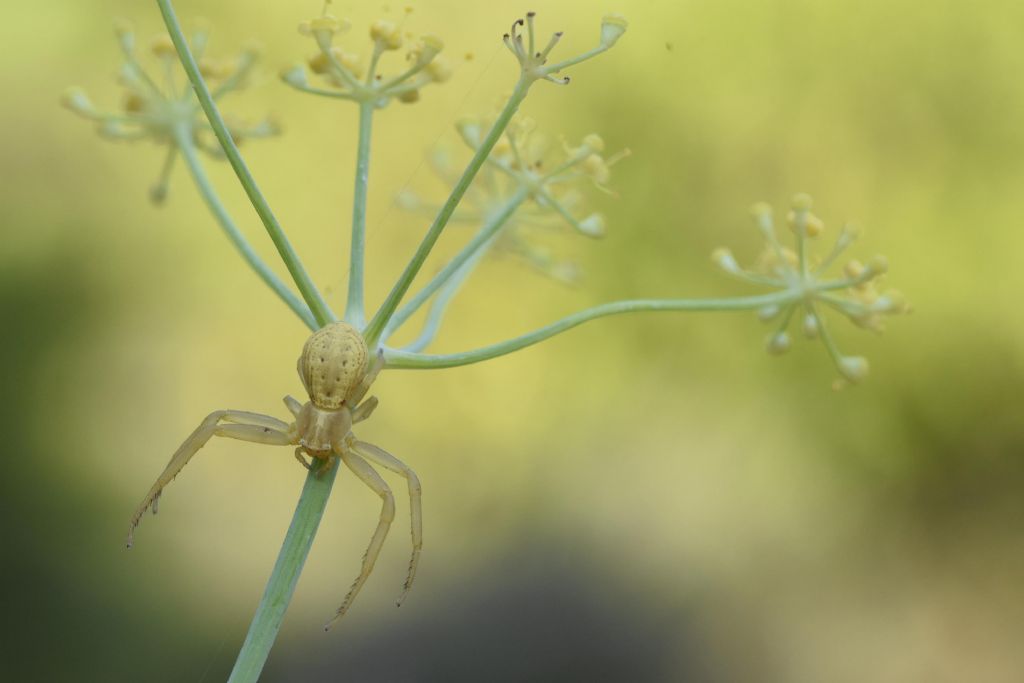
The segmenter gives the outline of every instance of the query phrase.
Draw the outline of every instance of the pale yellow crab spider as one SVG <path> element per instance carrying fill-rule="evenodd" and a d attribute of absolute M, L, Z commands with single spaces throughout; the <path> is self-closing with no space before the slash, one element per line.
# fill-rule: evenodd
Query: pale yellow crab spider
<path fill-rule="evenodd" d="M 390 488 L 369 462 L 400 474 L 407 480 L 411 513 L 412 554 L 404 587 L 397 603 L 401 604 L 410 590 L 416 571 L 422 544 L 421 486 L 414 471 L 382 448 L 358 440 L 351 431 L 353 425 L 368 418 L 378 404 L 375 397 L 364 398 L 384 362 L 380 353 L 372 361 L 364 338 L 356 328 L 344 322 L 336 322 L 323 327 L 308 339 L 298 360 L 298 372 L 310 400 L 305 405 L 288 395 L 283 401 L 295 419 L 290 423 L 266 415 L 242 411 L 222 410 L 210 414 L 176 451 L 131 518 L 127 546 L 132 547 L 134 532 L 146 510 L 151 507 L 155 515 L 162 491 L 213 435 L 268 445 L 296 446 L 295 457 L 309 470 L 318 459 L 318 475 L 327 472 L 340 460 L 383 501 L 380 518 L 363 560 L 361 570 L 327 628 L 344 615 L 371 572 L 395 515 L 395 500 Z M 304 453 L 312 457 L 308 463 Z"/>

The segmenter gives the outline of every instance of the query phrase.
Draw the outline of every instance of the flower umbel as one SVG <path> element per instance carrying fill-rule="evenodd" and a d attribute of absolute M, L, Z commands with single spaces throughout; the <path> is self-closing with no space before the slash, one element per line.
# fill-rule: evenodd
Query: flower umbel
<path fill-rule="evenodd" d="M 495 216 L 506 212 L 508 204 L 514 201 L 515 209 L 493 233 L 493 250 L 515 255 L 539 271 L 559 280 L 570 282 L 575 281 L 578 271 L 573 264 L 555 259 L 548 249 L 537 242 L 543 235 L 567 227 L 579 234 L 592 238 L 604 236 L 605 218 L 598 212 L 586 212 L 580 186 L 594 186 L 606 193 L 613 194 L 608 185 L 612 166 L 630 154 L 628 149 L 607 157 L 603 156 L 604 142 L 597 134 L 586 135 L 578 146 L 572 147 L 563 141 L 560 149 L 537 131 L 535 121 L 528 117 L 516 116 L 492 151 L 480 173 L 480 179 L 467 193 L 463 206 L 453 214 L 453 220 L 486 224 Z M 463 119 L 455 124 L 461 138 L 473 151 L 477 150 L 483 135 L 491 125 L 493 116 Z M 458 176 L 449 154 L 438 152 L 430 156 L 429 161 L 438 177 L 452 183 Z M 412 192 L 404 192 L 399 200 L 403 208 L 436 211 L 436 207 L 422 200 Z"/>
<path fill-rule="evenodd" d="M 490 253 L 512 255 L 540 273 L 570 285 L 579 280 L 579 269 L 575 263 L 556 256 L 546 243 L 555 231 L 571 230 L 590 238 L 603 237 L 605 221 L 600 212 L 581 216 L 582 195 L 573 185 L 592 184 L 609 194 L 610 167 L 629 154 L 627 149 L 609 158 L 602 157 L 605 142 L 596 134 L 587 135 L 577 148 L 563 143 L 561 152 L 535 132 L 536 125 L 532 119 L 516 115 L 512 119 L 503 136 L 492 149 L 478 175 L 479 181 L 468 189 L 462 206 L 452 214 L 452 220 L 475 223 L 479 226 L 475 235 L 408 303 L 396 312 L 382 336 L 384 343 L 418 310 L 432 299 L 423 330 L 404 350 L 421 351 L 433 341 L 449 303 L 482 259 Z M 492 117 L 462 119 L 455 125 L 461 138 L 477 154 L 485 133 L 493 124 Z M 447 153 L 436 152 L 428 158 L 438 176 L 445 182 L 455 182 L 458 176 Z M 399 198 L 399 205 L 411 210 L 425 209 L 433 213 L 437 209 L 410 192 L 403 192 Z"/>
<path fill-rule="evenodd" d="M 548 64 L 548 57 L 564 35 L 561 31 L 553 34 L 543 49 L 538 49 L 540 44 L 536 42 L 535 19 L 535 12 L 528 12 L 525 19 L 521 18 L 512 23 L 510 32 L 503 35 L 504 43 L 518 60 L 523 78 L 531 80 L 544 80 L 566 86 L 570 81 L 568 76 L 555 77 L 561 70 L 591 58 L 610 49 L 626 31 L 629 24 L 621 14 L 609 14 L 603 18 L 598 46 L 576 56 L 553 64 Z M 522 30 L 525 26 L 525 39 Z"/>
<path fill-rule="evenodd" d="M 782 246 L 776 234 L 772 208 L 764 203 L 755 204 L 750 211 L 767 244 L 753 269 L 742 269 L 728 248 L 719 248 L 712 253 L 712 260 L 725 272 L 749 283 L 776 288 L 796 296 L 790 304 L 766 306 L 757 312 L 763 321 L 779 320 L 779 325 L 766 341 L 766 349 L 773 354 L 783 353 L 791 347 L 789 328 L 796 315 L 803 317 L 800 326 L 805 338 L 815 339 L 820 337 L 841 376 L 834 386 L 840 389 L 848 383 L 856 383 L 867 377 L 869 366 L 865 357 L 845 355 L 839 350 L 826 325 L 821 311 L 826 307 L 838 311 L 858 326 L 878 332 L 883 331 L 883 316 L 909 312 L 909 306 L 897 290 L 880 290 L 879 285 L 889 266 L 884 256 L 875 256 L 865 263 L 855 260 L 848 261 L 843 270 L 843 277 L 828 279 L 825 274 L 860 234 L 852 225 L 844 225 L 827 257 L 819 261 L 812 259 L 807 252 L 808 242 L 822 234 L 825 225 L 813 212 L 810 195 L 798 194 L 793 199 L 787 222 L 795 237 L 796 251 Z"/>
<path fill-rule="evenodd" d="M 166 34 L 159 35 L 151 42 L 150 49 L 159 64 L 158 74 L 152 74 L 143 67 L 137 54 L 135 34 L 128 24 L 119 21 L 115 29 L 124 59 L 117 79 L 124 89 L 122 109 L 116 112 L 102 112 L 95 107 L 82 89 L 73 87 L 65 92 L 62 102 L 67 108 L 86 119 L 96 122 L 99 134 L 109 139 L 132 141 L 148 139 L 169 149 L 157 183 L 151 188 L 150 197 L 157 204 L 166 198 L 170 173 L 177 158 L 181 144 L 186 140 L 215 157 L 222 157 L 223 153 L 216 141 L 187 80 L 182 78 L 174 46 Z M 201 28 L 194 33 L 190 41 L 204 76 L 211 84 L 214 97 L 218 99 L 230 93 L 245 89 L 258 57 L 258 49 L 249 46 L 233 59 L 214 59 L 205 56 L 209 35 L 208 30 Z M 269 118 L 253 123 L 234 118 L 228 121 L 232 138 L 238 143 L 247 139 L 273 136 L 281 132 L 278 124 Z"/>
<path fill-rule="evenodd" d="M 328 0 L 320 17 L 302 22 L 299 26 L 300 33 L 313 39 L 319 51 L 304 63 L 298 63 L 282 70 L 281 77 L 284 82 L 300 91 L 323 96 L 374 104 L 377 108 L 385 106 L 393 99 L 408 103 L 418 101 L 421 88 L 433 83 L 440 83 L 450 79 L 452 67 L 440 54 L 444 47 L 441 39 L 432 35 L 424 35 L 407 45 L 401 25 L 388 20 L 377 20 L 369 27 L 372 49 L 368 62 L 358 52 L 351 52 L 335 44 L 335 38 L 351 29 L 351 22 L 327 14 Z M 379 62 L 384 53 L 399 50 L 406 46 L 406 68 L 389 77 L 379 70 Z M 314 86 L 310 82 L 310 74 L 321 79 L 327 87 Z"/>

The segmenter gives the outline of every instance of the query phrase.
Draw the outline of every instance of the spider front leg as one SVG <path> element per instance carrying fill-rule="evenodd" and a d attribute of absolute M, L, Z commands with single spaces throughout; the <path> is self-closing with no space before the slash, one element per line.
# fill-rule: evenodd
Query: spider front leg
<path fill-rule="evenodd" d="M 415 577 L 423 542 L 422 527 L 421 484 L 415 472 L 397 458 L 386 451 L 372 444 L 356 440 L 353 444 L 354 450 L 364 457 L 379 465 L 403 476 L 407 481 L 410 503 L 411 530 L 412 542 L 412 553 L 405 582 L 402 593 L 396 602 L 399 607 L 408 595 Z"/>
<path fill-rule="evenodd" d="M 301 403 L 290 395 L 286 395 L 283 400 L 284 403 L 289 411 L 297 419 L 299 416 L 303 407 Z"/>
<path fill-rule="evenodd" d="M 352 420 L 353 424 L 360 422 L 369 418 L 377 406 L 378 404 L 378 399 L 374 396 L 371 397 L 362 402 L 352 413 Z"/>
<path fill-rule="evenodd" d="M 395 502 L 393 494 L 387 484 L 373 468 L 363 459 L 342 445 L 337 451 L 342 462 L 365 484 L 381 497 L 383 502 L 378 524 L 363 558 L 361 570 L 334 616 L 325 626 L 325 630 L 330 629 L 346 612 L 372 571 L 391 524 L 395 516 Z"/>
<path fill-rule="evenodd" d="M 126 547 L 132 548 L 134 532 L 146 510 L 152 505 L 155 513 L 157 501 L 166 485 L 170 483 L 195 454 L 215 435 L 256 443 L 271 445 L 295 445 L 297 438 L 289 424 L 270 416 L 243 411 L 221 410 L 210 414 L 176 451 L 168 464 L 151 488 L 131 518 Z M 234 424 L 220 424 L 222 420 Z"/>
<path fill-rule="evenodd" d="M 358 406 L 374 381 L 384 366 L 384 354 L 381 348 L 377 353 L 370 367 L 359 383 L 346 398 L 346 402 L 351 406 Z"/>

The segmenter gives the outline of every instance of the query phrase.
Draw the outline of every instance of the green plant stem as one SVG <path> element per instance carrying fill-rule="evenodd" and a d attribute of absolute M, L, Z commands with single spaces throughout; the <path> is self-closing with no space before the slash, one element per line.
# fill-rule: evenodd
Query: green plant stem
<path fill-rule="evenodd" d="M 525 200 L 529 193 L 527 188 L 521 186 L 486 222 L 475 235 L 438 274 L 433 277 L 408 303 L 396 312 L 385 329 L 381 339 L 385 340 L 422 306 L 440 288 L 459 271 L 461 267 L 475 255 L 487 246 Z"/>
<path fill-rule="evenodd" d="M 533 79 L 523 75 L 517 83 L 511 96 L 456 184 L 409 263 L 363 333 L 369 347 L 374 349 L 391 317 L 406 293 L 469 186 L 527 94 Z"/>
<path fill-rule="evenodd" d="M 364 279 L 365 243 L 370 147 L 374 106 L 372 102 L 364 101 L 359 104 L 359 130 L 352 221 L 349 279 L 346 310 L 344 316 L 345 321 L 360 328 L 365 324 L 364 301 Z"/>
<path fill-rule="evenodd" d="M 414 341 L 403 347 L 403 351 L 418 352 L 428 347 L 436 337 L 449 304 L 465 280 L 469 276 L 486 253 L 486 248 L 476 253 L 441 287 L 430 306 L 422 329 L 418 337 Z"/>
<path fill-rule="evenodd" d="M 594 319 L 618 314 L 654 311 L 698 312 L 748 310 L 774 304 L 779 305 L 799 300 L 803 295 L 800 291 L 786 291 L 756 296 L 718 299 L 659 299 L 618 301 L 601 305 L 578 312 L 532 332 L 501 342 L 469 351 L 451 354 L 429 355 L 389 349 L 385 350 L 386 367 L 409 369 L 435 369 L 462 366 L 509 354 L 552 337 Z"/>
<path fill-rule="evenodd" d="M 324 512 L 339 466 L 336 462 L 329 472 L 318 477 L 314 468 L 308 474 L 291 523 L 271 575 L 229 679 L 228 683 L 254 683 L 258 680 L 280 628 Z"/>
<path fill-rule="evenodd" d="M 316 331 L 318 325 L 308 306 L 292 291 L 278 277 L 258 255 L 233 221 L 210 182 L 193 143 L 186 131 L 179 131 L 177 138 L 177 146 L 202 197 L 229 239 L 244 259 L 260 277 L 309 328 Z"/>
<path fill-rule="evenodd" d="M 322 326 L 337 319 L 310 278 L 241 156 L 212 97 L 186 41 L 170 0 L 156 0 L 175 48 L 206 116 L 222 148 L 251 202 L 264 225 L 301 294 L 315 317 L 318 324 Z"/>

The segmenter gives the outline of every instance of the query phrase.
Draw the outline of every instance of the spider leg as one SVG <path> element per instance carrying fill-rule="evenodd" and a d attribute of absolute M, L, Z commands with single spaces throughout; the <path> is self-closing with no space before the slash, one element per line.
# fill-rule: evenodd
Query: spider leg
<path fill-rule="evenodd" d="M 283 401 L 288 409 L 296 419 L 298 418 L 302 408 L 302 404 L 291 396 L 289 395 L 284 397 Z"/>
<path fill-rule="evenodd" d="M 295 449 L 294 455 L 296 459 L 301 464 L 308 470 L 312 469 L 312 464 L 308 462 L 303 454 L 303 448 L 299 447 Z"/>
<path fill-rule="evenodd" d="M 353 424 L 368 419 L 378 405 L 378 399 L 374 396 L 371 397 L 362 402 L 356 409 L 352 411 L 352 420 Z"/>
<path fill-rule="evenodd" d="M 381 497 L 383 503 L 378 524 L 363 558 L 361 571 L 351 586 L 336 614 L 325 626 L 325 630 L 330 629 L 346 612 L 371 572 L 395 515 L 395 503 L 393 494 L 388 486 L 376 471 L 363 459 L 346 448 L 339 448 L 339 454 L 341 459 L 360 480 Z"/>
<path fill-rule="evenodd" d="M 402 593 L 395 603 L 400 607 L 410 591 L 416 573 L 422 546 L 422 527 L 421 484 L 415 472 L 397 458 L 386 451 L 372 444 L 356 440 L 353 445 L 354 450 L 364 457 L 377 464 L 403 476 L 407 481 L 410 503 L 411 530 L 412 542 L 412 553 Z"/>
<path fill-rule="evenodd" d="M 366 394 L 379 373 L 383 369 L 384 363 L 384 358 L 383 351 L 381 348 L 373 360 L 368 371 L 359 384 L 353 389 L 351 394 L 345 399 L 349 405 L 358 405 Z"/>
<path fill-rule="evenodd" d="M 204 419 L 196 429 L 177 450 L 164 470 L 153 485 L 131 518 L 126 547 L 132 548 L 134 531 L 149 506 L 155 506 L 165 486 L 169 484 L 196 453 L 215 435 L 251 442 L 272 445 L 290 445 L 294 443 L 289 424 L 272 417 L 251 412 L 223 410 L 212 413 Z M 234 424 L 221 424 L 222 421 Z"/>

